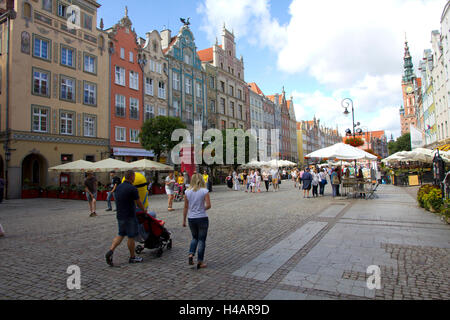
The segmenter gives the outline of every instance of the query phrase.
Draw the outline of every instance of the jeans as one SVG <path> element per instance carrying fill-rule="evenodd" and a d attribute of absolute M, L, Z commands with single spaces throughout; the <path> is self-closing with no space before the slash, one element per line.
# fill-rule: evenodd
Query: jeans
<path fill-rule="evenodd" d="M 209 224 L 209 220 L 207 217 L 205 218 L 188 219 L 189 226 L 192 234 L 192 240 L 190 246 L 189 254 L 194 255 L 198 246 L 198 262 L 204 262 L 204 256 L 206 245 L 206 241 Z"/>
<path fill-rule="evenodd" d="M 112 192 L 108 192 L 107 195 L 107 205 L 108 209 L 111 209 L 112 211 L 111 199 L 113 195 L 115 199 L 115 191 L 114 193 Z"/>
<path fill-rule="evenodd" d="M 332 191 L 333 197 L 336 197 L 337 195 L 337 187 L 340 185 L 336 185 L 332 184 Z"/>
<path fill-rule="evenodd" d="M 320 182 L 320 186 L 319 193 L 320 195 L 324 195 L 325 188 L 325 184 L 321 183 Z"/>
<path fill-rule="evenodd" d="M 318 185 L 316 186 L 311 187 L 314 189 L 312 191 L 313 197 L 316 196 L 318 196 Z"/>

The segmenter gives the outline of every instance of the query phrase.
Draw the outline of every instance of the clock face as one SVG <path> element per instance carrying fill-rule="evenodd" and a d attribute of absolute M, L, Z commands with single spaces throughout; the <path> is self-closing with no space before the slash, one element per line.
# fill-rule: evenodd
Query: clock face
<path fill-rule="evenodd" d="M 408 93 L 412 93 L 413 91 L 413 89 L 410 85 L 408 88 L 407 86 L 406 92 Z"/>

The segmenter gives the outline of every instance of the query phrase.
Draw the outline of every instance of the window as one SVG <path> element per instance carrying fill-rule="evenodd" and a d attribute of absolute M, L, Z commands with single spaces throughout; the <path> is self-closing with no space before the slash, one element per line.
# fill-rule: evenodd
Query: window
<path fill-rule="evenodd" d="M 192 94 L 192 79 L 187 77 L 185 79 L 185 88 L 186 94 Z"/>
<path fill-rule="evenodd" d="M 66 18 L 67 14 L 67 10 L 68 6 L 62 3 L 58 3 L 58 13 L 57 11 L 58 16 L 65 18 Z"/>
<path fill-rule="evenodd" d="M 75 64 L 75 55 L 76 57 L 75 51 L 74 49 L 63 46 L 61 46 L 61 64 L 69 67 L 74 68 Z"/>
<path fill-rule="evenodd" d="M 60 87 L 60 99 L 65 100 L 71 101 L 75 102 L 75 83 L 76 83 L 75 79 L 70 78 L 63 76 L 61 76 Z"/>
<path fill-rule="evenodd" d="M 229 95 L 234 96 L 234 90 L 233 86 L 230 85 L 229 88 Z"/>
<path fill-rule="evenodd" d="M 177 72 L 173 72 L 173 89 L 176 90 L 180 90 L 180 74 Z"/>
<path fill-rule="evenodd" d="M 241 101 L 242 97 L 242 92 L 239 88 L 238 91 L 238 99 L 240 99 Z"/>
<path fill-rule="evenodd" d="M 209 79 L 209 85 L 211 89 L 214 89 L 215 87 L 215 78 L 212 76 L 210 76 Z"/>
<path fill-rule="evenodd" d="M 146 77 L 145 84 L 145 94 L 153 96 L 154 92 L 153 91 L 153 79 L 152 79 L 148 77 Z"/>
<path fill-rule="evenodd" d="M 120 57 L 121 59 L 125 59 L 125 49 L 124 48 L 120 48 Z"/>
<path fill-rule="evenodd" d="M 96 57 L 91 55 L 85 54 L 84 55 L 84 71 L 90 73 L 96 74 L 97 73 L 96 66 L 97 65 L 96 61 Z"/>
<path fill-rule="evenodd" d="M 33 94 L 38 95 L 46 96 L 49 97 L 50 95 L 49 89 L 50 87 L 49 81 L 50 79 L 50 73 L 48 72 L 36 69 L 33 69 Z"/>
<path fill-rule="evenodd" d="M 117 117 L 125 117 L 126 115 L 126 97 L 122 95 L 116 94 L 115 97 L 115 112 Z"/>
<path fill-rule="evenodd" d="M 138 120 L 139 118 L 139 100 L 135 98 L 130 98 L 130 119 L 133 119 Z"/>
<path fill-rule="evenodd" d="M 146 121 L 154 117 L 154 107 L 150 105 L 146 104 L 148 105 L 145 105 L 144 116 L 144 121 Z"/>
<path fill-rule="evenodd" d="M 220 113 L 225 114 L 225 100 L 224 98 L 220 98 Z"/>
<path fill-rule="evenodd" d="M 179 117 L 180 116 L 179 111 L 179 101 L 175 100 L 173 102 L 174 115 L 175 117 Z"/>
<path fill-rule="evenodd" d="M 186 53 L 184 56 L 184 62 L 187 64 L 191 64 L 191 57 L 190 55 Z"/>
<path fill-rule="evenodd" d="M 121 67 L 116 66 L 115 69 L 115 83 L 122 86 L 125 86 L 125 69 Z"/>
<path fill-rule="evenodd" d="M 32 130 L 33 132 L 37 132 L 44 133 L 49 132 L 49 115 L 50 111 L 48 108 L 36 106 L 32 106 Z"/>
<path fill-rule="evenodd" d="M 84 136 L 89 137 L 95 137 L 96 135 L 96 117 L 91 115 L 85 115 L 84 118 L 84 127 L 83 125 L 84 131 Z"/>
<path fill-rule="evenodd" d="M 230 108 L 229 113 L 231 114 L 228 114 L 232 117 L 235 117 L 235 107 L 234 102 L 230 102 Z"/>
<path fill-rule="evenodd" d="M 91 105 L 96 105 L 96 102 L 97 88 L 96 84 L 85 82 L 84 85 L 84 104 Z"/>
<path fill-rule="evenodd" d="M 158 87 L 158 97 L 164 99 L 165 99 L 166 95 L 165 90 L 165 83 L 160 81 Z"/>
<path fill-rule="evenodd" d="M 186 118 L 189 120 L 193 119 L 192 118 L 192 106 L 188 104 L 186 106 Z"/>
<path fill-rule="evenodd" d="M 52 12 L 52 8 L 53 0 L 43 0 L 42 8 L 47 11 L 51 13 Z"/>
<path fill-rule="evenodd" d="M 33 56 L 39 58 L 47 60 L 50 60 L 51 58 L 50 52 L 51 48 L 51 41 L 42 38 L 37 36 L 34 36 L 34 40 L 33 44 L 34 44 L 33 52 Z"/>
<path fill-rule="evenodd" d="M 134 61 L 134 56 L 133 52 L 129 52 L 129 60 L 132 64 Z"/>
<path fill-rule="evenodd" d="M 167 115 L 166 108 L 160 107 L 158 110 L 158 115 L 161 116 L 165 116 Z"/>
<path fill-rule="evenodd" d="M 120 127 L 115 127 L 115 140 L 121 142 L 126 142 L 126 128 Z"/>
<path fill-rule="evenodd" d="M 222 81 L 220 81 L 221 89 L 222 92 L 225 92 L 225 83 Z"/>
<path fill-rule="evenodd" d="M 201 97 L 202 96 L 202 92 L 201 83 L 197 82 L 196 83 L 196 95 L 197 97 Z"/>
<path fill-rule="evenodd" d="M 141 142 L 139 140 L 139 135 L 140 131 L 136 129 L 130 129 L 130 142 L 133 143 L 137 143 Z"/>
<path fill-rule="evenodd" d="M 74 114 L 70 112 L 66 112 L 62 111 L 60 114 L 60 134 L 65 135 L 73 135 L 73 131 L 74 125 L 73 126 L 74 118 Z"/>
<path fill-rule="evenodd" d="M 131 71 L 130 72 L 130 88 L 132 89 L 139 90 L 139 74 L 137 72 Z"/>
<path fill-rule="evenodd" d="M 211 100 L 210 103 L 210 112 L 214 113 L 216 112 L 215 108 L 216 110 L 215 104 L 215 100 Z"/>
<path fill-rule="evenodd" d="M 243 117 L 243 109 L 242 105 L 239 105 L 238 108 L 239 115 L 239 119 L 241 119 L 242 121 Z"/>
<path fill-rule="evenodd" d="M 224 130 L 226 129 L 226 122 L 227 121 L 223 120 L 221 122 L 221 129 Z"/>
<path fill-rule="evenodd" d="M 83 15 L 83 26 L 85 29 L 92 30 L 92 23 L 93 19 L 92 16 L 89 15 L 85 13 Z"/>

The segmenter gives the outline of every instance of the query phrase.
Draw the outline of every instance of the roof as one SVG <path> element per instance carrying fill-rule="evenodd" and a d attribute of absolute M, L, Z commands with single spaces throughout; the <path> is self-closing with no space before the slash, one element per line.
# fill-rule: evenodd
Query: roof
<path fill-rule="evenodd" d="M 172 37 L 168 47 L 164 49 L 163 48 L 163 53 L 166 54 L 174 44 L 176 41 L 178 36 L 174 36 L 176 37 Z"/>
<path fill-rule="evenodd" d="M 251 90 L 256 93 L 260 95 L 264 95 L 263 93 L 256 83 L 252 82 L 253 83 L 248 83 L 248 86 L 249 84 Z"/>
<path fill-rule="evenodd" d="M 198 51 L 197 52 L 197 53 L 199 57 L 200 61 L 205 62 L 209 62 L 213 61 L 213 47 L 212 47 Z M 222 45 L 219 45 L 220 48 L 222 48 Z"/>

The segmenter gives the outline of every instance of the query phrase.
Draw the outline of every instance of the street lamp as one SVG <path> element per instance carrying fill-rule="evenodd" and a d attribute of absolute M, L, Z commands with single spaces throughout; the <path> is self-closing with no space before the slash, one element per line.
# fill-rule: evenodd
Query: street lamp
<path fill-rule="evenodd" d="M 359 121 L 356 125 L 355 123 L 354 110 L 353 104 L 353 101 L 349 98 L 345 98 L 341 103 L 343 108 L 345 109 L 344 114 L 346 116 L 350 114 L 350 111 L 348 110 L 351 106 L 351 110 L 352 118 L 353 128 L 352 132 L 349 133 L 353 135 L 353 139 L 354 138 L 356 137 L 355 128 L 360 125 Z M 348 135 L 348 130 L 346 132 Z"/>

